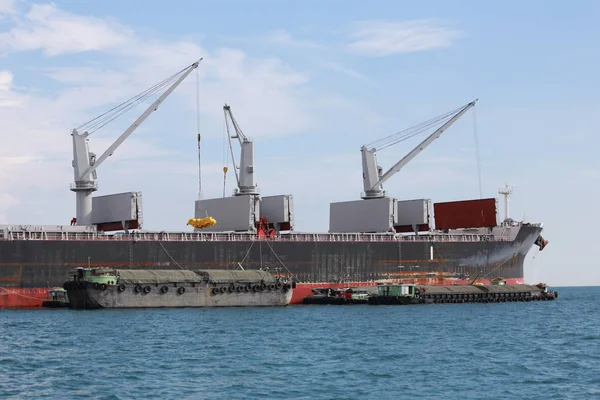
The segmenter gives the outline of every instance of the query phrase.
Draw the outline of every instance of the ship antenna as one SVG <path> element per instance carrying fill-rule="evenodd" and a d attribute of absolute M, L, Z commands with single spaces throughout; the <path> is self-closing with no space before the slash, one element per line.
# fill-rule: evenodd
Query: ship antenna
<path fill-rule="evenodd" d="M 505 221 L 510 219 L 509 208 L 509 198 L 513 191 L 513 188 L 508 186 L 506 183 L 504 188 L 499 189 L 498 193 L 504 196 L 505 200 Z"/>

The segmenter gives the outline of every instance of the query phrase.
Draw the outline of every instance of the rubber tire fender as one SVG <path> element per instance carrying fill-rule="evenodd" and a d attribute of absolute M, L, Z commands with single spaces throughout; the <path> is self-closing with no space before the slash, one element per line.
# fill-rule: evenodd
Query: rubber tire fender
<path fill-rule="evenodd" d="M 169 289 L 166 285 L 164 286 L 162 286 L 161 289 L 161 293 L 167 293 Z"/>
<path fill-rule="evenodd" d="M 126 288 L 124 284 L 120 284 L 122 285 L 119 285 L 118 290 L 121 292 L 125 291 Z"/>
<path fill-rule="evenodd" d="M 147 294 L 150 293 L 151 289 L 150 286 L 145 286 L 143 290 L 145 291 L 143 292 Z"/>
<path fill-rule="evenodd" d="M 142 286 L 138 284 L 135 288 L 135 292 L 140 293 L 142 290 Z"/>
<path fill-rule="evenodd" d="M 180 287 L 177 289 L 177 293 L 182 294 L 186 293 L 185 292 L 185 287 Z"/>

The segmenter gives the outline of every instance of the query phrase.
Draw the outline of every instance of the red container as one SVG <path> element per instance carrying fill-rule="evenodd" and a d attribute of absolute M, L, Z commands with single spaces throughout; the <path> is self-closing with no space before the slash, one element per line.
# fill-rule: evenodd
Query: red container
<path fill-rule="evenodd" d="M 497 225 L 496 218 L 496 198 L 488 198 L 486 199 L 468 200 L 460 201 L 437 203 L 434 204 L 434 216 L 436 229 L 452 229 L 465 228 L 488 227 L 493 227 Z"/>

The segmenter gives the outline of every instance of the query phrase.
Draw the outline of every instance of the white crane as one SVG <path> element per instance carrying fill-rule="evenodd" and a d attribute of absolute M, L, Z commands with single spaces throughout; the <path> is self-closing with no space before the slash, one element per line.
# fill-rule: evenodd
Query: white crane
<path fill-rule="evenodd" d="M 91 225 L 92 217 L 92 193 L 98 189 L 96 170 L 142 123 L 152 112 L 157 110 L 159 106 L 188 75 L 199 66 L 201 59 L 147 90 L 87 123 L 72 131 L 73 143 L 73 154 L 74 182 L 70 189 L 76 193 L 76 225 Z M 175 80 L 164 92 L 160 97 L 149 106 L 120 136 L 98 159 L 89 151 L 88 136 L 140 102 L 163 89 L 174 80 Z M 82 134 L 77 131 L 83 127 L 87 127 Z"/>
<path fill-rule="evenodd" d="M 362 198 L 367 199 L 380 198 L 385 197 L 385 192 L 382 187 L 383 183 L 400 170 L 418 154 L 439 137 L 449 127 L 477 102 L 477 99 L 460 108 L 404 131 L 398 133 L 403 135 L 399 138 L 396 133 L 375 143 L 386 141 L 386 145 L 383 148 L 396 144 L 400 141 L 413 136 L 438 123 L 447 119 L 447 121 L 393 166 L 386 172 L 382 174 L 382 168 L 377 165 L 376 154 L 377 148 L 373 147 L 369 149 L 364 144 L 361 148 L 362 158 L 364 193 Z"/>
<path fill-rule="evenodd" d="M 244 195 L 259 195 L 259 189 L 257 185 L 254 181 L 254 148 L 253 141 L 247 138 L 243 133 L 232 113 L 229 105 L 225 104 L 223 108 L 227 132 L 234 169 L 238 186 L 234 192 L 235 196 Z M 241 147 L 240 166 L 236 166 L 231 139 L 238 139 Z M 233 135 L 230 132 L 229 119 L 235 131 Z"/>

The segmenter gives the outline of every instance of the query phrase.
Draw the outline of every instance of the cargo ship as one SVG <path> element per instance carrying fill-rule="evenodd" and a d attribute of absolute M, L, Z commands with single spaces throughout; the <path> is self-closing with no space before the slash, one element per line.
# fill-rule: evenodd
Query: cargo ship
<path fill-rule="evenodd" d="M 254 142 L 244 135 L 227 104 L 223 108 L 237 185 L 231 196 L 195 200 L 195 216 L 187 222 L 194 230 L 173 232 L 143 230 L 142 192 L 129 192 L 93 197 L 98 188 L 96 170 L 136 129 L 198 65 L 198 61 L 97 118 L 72 131 L 74 182 L 70 188 L 76 195 L 76 215 L 67 226 L 0 225 L 0 307 L 39 307 L 48 298 L 49 287 L 60 286 L 69 279 L 68 272 L 76 267 L 102 267 L 124 269 L 154 269 L 158 270 L 261 269 L 297 284 L 290 304 L 298 304 L 317 287 L 375 286 L 380 283 L 409 283 L 433 285 L 468 284 L 476 275 L 483 284 L 501 276 L 510 284 L 524 284 L 524 259 L 534 245 L 541 251 L 548 242 L 541 236 L 542 224 L 515 221 L 509 217 L 508 201 L 511 189 L 507 187 L 499 192 L 505 197 L 505 218 L 499 222 L 496 198 L 432 203 L 431 199 L 400 200 L 388 196 L 382 185 L 475 105 L 475 101 L 378 142 L 361 148 L 364 192 L 360 199 L 330 204 L 329 232 L 295 232 L 294 225 L 293 196 L 289 194 L 262 196 L 254 180 Z M 158 93 L 162 93 L 100 157 L 89 151 L 89 136 L 126 110 Z M 427 131 L 434 130 L 416 147 L 386 172 L 377 164 L 376 151 Z M 233 140 L 240 144 L 239 164 L 235 162 Z M 202 149 L 198 133 L 198 153 Z"/>

